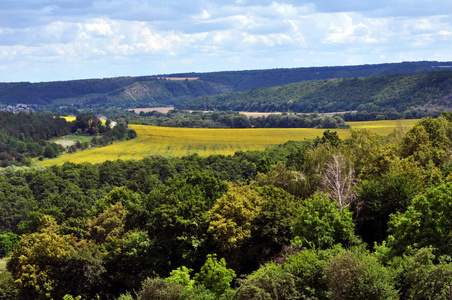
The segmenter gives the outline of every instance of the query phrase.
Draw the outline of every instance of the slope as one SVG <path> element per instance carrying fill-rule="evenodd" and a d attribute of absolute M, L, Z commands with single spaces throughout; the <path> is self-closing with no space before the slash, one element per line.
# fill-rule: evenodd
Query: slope
<path fill-rule="evenodd" d="M 178 105 L 178 109 L 205 110 L 216 110 L 251 111 L 270 112 L 274 111 L 285 112 L 295 112 L 306 113 L 315 112 L 364 111 L 384 111 L 392 109 L 402 112 L 411 108 L 434 109 L 441 108 L 447 110 L 450 106 L 450 102 L 452 94 L 452 71 L 441 71 L 424 73 L 389 75 L 363 78 L 337 79 L 295 83 L 283 86 L 266 88 L 257 88 L 250 91 L 204 97 L 190 100 Z"/>

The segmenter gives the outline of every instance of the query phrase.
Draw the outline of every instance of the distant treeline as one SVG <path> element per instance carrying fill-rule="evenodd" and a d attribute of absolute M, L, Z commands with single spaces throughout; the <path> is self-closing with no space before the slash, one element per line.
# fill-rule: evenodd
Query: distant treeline
<path fill-rule="evenodd" d="M 141 111 L 138 116 L 128 117 L 129 123 L 147 125 L 171 127 L 209 128 L 315 128 L 348 128 L 343 119 L 339 116 L 329 117 L 330 116 L 321 117 L 317 115 L 301 115 L 287 114 L 263 116 L 254 118 L 254 117 L 249 118 L 245 115 L 230 111 L 226 112 L 213 112 L 209 113 L 197 112 L 189 112 L 183 111 L 173 110 L 167 113 L 163 113 L 155 111 L 145 113 Z"/>
<path fill-rule="evenodd" d="M 377 112 L 370 112 L 364 111 L 349 113 L 351 112 L 340 114 L 344 121 L 348 122 L 357 121 L 363 121 L 386 120 L 412 119 L 419 119 L 423 118 L 428 117 L 436 118 L 441 115 L 442 111 L 436 110 L 408 110 L 404 112 L 398 112 L 394 110 L 387 110 L 389 111 Z"/>
<path fill-rule="evenodd" d="M 354 111 L 381 112 L 394 110 L 400 113 L 415 108 L 451 108 L 450 99 L 452 92 L 452 71 L 447 71 L 414 74 L 392 75 L 363 78 L 325 80 L 307 82 L 303 82 L 282 86 L 266 88 L 257 88 L 250 91 L 205 97 L 190 100 L 175 106 L 177 109 L 198 110 L 223 110 L 260 112 L 286 112 L 309 113 L 315 112 L 324 113 L 331 112 Z"/>

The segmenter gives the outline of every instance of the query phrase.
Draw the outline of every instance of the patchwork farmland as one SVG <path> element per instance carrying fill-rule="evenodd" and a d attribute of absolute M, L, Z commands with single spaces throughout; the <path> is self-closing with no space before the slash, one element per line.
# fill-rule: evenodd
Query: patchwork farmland
<path fill-rule="evenodd" d="M 143 125 L 129 125 L 138 133 L 138 138 L 132 140 L 121 142 L 105 147 L 86 150 L 54 159 L 37 162 L 40 166 L 59 165 L 67 161 L 77 163 L 89 162 L 98 163 L 108 160 L 125 159 L 139 159 L 151 155 L 182 156 L 197 153 L 201 156 L 206 156 L 215 154 L 230 155 L 237 151 L 260 150 L 284 143 L 290 140 L 299 141 L 315 138 L 322 135 L 325 129 L 299 128 L 292 128 L 286 129 L 280 128 L 258 129 L 216 129 L 159 127 Z M 387 121 L 353 122 L 348 123 L 353 128 L 367 128 L 382 136 L 386 136 L 399 126 L 412 127 L 419 120 L 405 120 L 403 121 Z M 334 129 L 343 140 L 350 136 L 350 129 Z"/>

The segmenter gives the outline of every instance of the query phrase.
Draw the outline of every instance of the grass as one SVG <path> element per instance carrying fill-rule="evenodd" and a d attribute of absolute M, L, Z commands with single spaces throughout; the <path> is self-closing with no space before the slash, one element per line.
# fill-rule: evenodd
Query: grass
<path fill-rule="evenodd" d="M 229 155 L 237 151 L 260 150 L 284 143 L 290 140 L 301 141 L 307 139 L 312 139 L 323 135 L 324 129 L 302 128 L 294 128 L 284 129 L 280 128 L 260 129 L 214 129 L 192 128 L 179 128 L 159 127 L 143 125 L 129 125 L 139 134 L 136 139 L 116 143 L 105 147 L 86 150 L 54 159 L 37 162 L 40 166 L 60 165 L 67 161 L 78 163 L 86 162 L 99 163 L 109 160 L 124 159 L 140 159 L 147 156 L 157 154 L 168 156 L 182 156 L 197 153 L 201 156 L 216 154 Z M 402 122 L 394 121 L 349 122 L 352 128 L 367 128 L 385 137 L 400 125 L 410 128 L 419 120 L 407 120 Z M 346 129 L 335 129 L 342 140 L 350 137 L 350 131 Z"/>
<path fill-rule="evenodd" d="M 92 140 L 93 136 L 79 135 L 71 135 L 66 137 L 53 140 L 51 141 L 53 142 L 61 145 L 65 147 L 71 146 L 76 144 L 77 140 L 78 141 L 81 143 L 85 142 L 89 142 Z"/>
<path fill-rule="evenodd" d="M 7 270 L 6 269 L 6 258 L 1 258 L 0 261 L 0 272 L 3 271 Z"/>
<path fill-rule="evenodd" d="M 64 139 L 66 140 L 73 141 L 88 142 L 92 140 L 93 138 L 93 136 L 85 135 L 71 135 Z M 98 137 L 100 137 L 99 135 Z"/>

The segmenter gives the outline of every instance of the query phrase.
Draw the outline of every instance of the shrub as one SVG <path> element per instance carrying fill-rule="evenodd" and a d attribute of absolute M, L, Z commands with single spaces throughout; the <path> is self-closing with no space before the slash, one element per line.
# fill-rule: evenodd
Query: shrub
<path fill-rule="evenodd" d="M 339 300 L 346 299 L 367 299 L 398 299 L 398 295 L 390 276 L 389 270 L 380 264 L 375 256 L 369 254 L 364 250 L 360 248 L 356 248 L 353 250 L 344 250 L 329 261 L 325 269 L 327 284 L 332 293 L 330 299 L 335 299 Z"/>
<path fill-rule="evenodd" d="M 236 276 L 235 272 L 231 269 L 226 269 L 226 262 L 224 258 L 222 258 L 218 261 L 216 254 L 209 254 L 205 263 L 201 268 L 200 272 L 195 275 L 195 281 L 199 284 L 203 285 L 210 290 L 219 297 L 219 296 L 229 288 L 232 281 Z"/>
<path fill-rule="evenodd" d="M 180 299 L 184 288 L 183 286 L 177 283 L 173 282 L 169 282 L 161 278 L 158 277 L 154 278 L 149 278 L 145 280 L 143 284 L 142 289 L 139 293 L 139 300 L 176 300 Z"/>
<path fill-rule="evenodd" d="M 250 275 L 245 280 L 241 280 L 241 284 L 236 294 L 236 299 L 242 300 L 255 299 L 269 300 L 276 299 L 280 300 L 287 299 L 299 299 L 300 295 L 296 289 L 295 284 L 295 276 L 288 272 L 283 270 L 282 267 L 274 263 L 270 263 L 262 267 Z"/>
<path fill-rule="evenodd" d="M 439 264 L 434 264 L 435 256 L 431 247 L 419 249 L 413 256 L 405 271 L 406 275 L 403 286 L 408 287 L 406 298 L 409 299 L 429 299 L 433 300 L 438 299 L 447 299 L 450 295 L 450 287 L 452 275 L 452 264 L 446 262 L 446 257 L 439 257 Z"/>
<path fill-rule="evenodd" d="M 18 293 L 19 292 L 17 288 L 14 283 L 14 280 L 10 272 L 2 271 L 0 271 L 0 300 L 6 300 L 17 299 Z"/>

